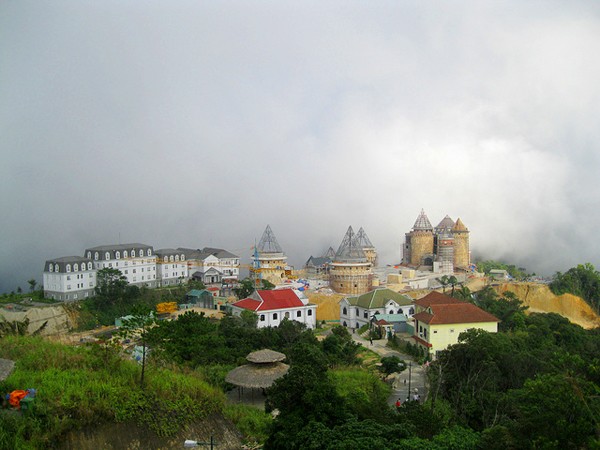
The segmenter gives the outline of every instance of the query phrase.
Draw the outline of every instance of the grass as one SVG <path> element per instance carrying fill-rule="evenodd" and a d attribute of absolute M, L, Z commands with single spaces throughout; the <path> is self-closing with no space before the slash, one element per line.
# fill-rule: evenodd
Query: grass
<path fill-rule="evenodd" d="M 232 421 L 243 435 L 245 439 L 248 443 L 263 443 L 267 438 L 269 434 L 269 429 L 273 420 L 271 415 L 252 406 L 241 404 L 229 404 L 224 407 L 223 413 L 225 417 Z"/>
<path fill-rule="evenodd" d="M 178 373 L 162 369 L 148 369 L 145 390 L 139 388 L 140 367 L 137 363 L 121 360 L 118 355 L 101 351 L 97 346 L 71 347 L 45 341 L 40 338 L 28 337 L 4 337 L 0 345 L 0 357 L 15 360 L 17 369 L 2 384 L 2 388 L 6 393 L 15 389 L 36 388 L 38 392 L 33 409 L 23 414 L 0 414 L 0 448 L 42 448 L 56 445 L 65 433 L 86 426 L 93 426 L 103 421 L 123 422 L 133 421 L 159 435 L 167 436 L 175 433 L 189 422 L 203 419 L 212 413 L 222 411 L 225 401 L 224 394 L 204 381 L 200 375 Z"/>

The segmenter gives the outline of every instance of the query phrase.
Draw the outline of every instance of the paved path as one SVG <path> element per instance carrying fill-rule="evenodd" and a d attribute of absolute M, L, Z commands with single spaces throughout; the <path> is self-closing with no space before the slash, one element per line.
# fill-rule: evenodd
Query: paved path
<path fill-rule="evenodd" d="M 383 357 L 386 356 L 397 356 L 409 365 L 406 370 L 402 372 L 397 380 L 392 386 L 392 391 L 388 400 L 389 405 L 394 405 L 399 397 L 403 404 L 409 396 L 409 377 L 410 379 L 410 389 L 411 393 L 410 398 L 418 391 L 421 401 L 425 400 L 427 393 L 425 383 L 425 374 L 424 367 L 413 361 L 412 357 L 387 347 L 387 339 L 373 340 L 371 344 L 368 340 L 357 334 L 352 334 L 353 340 Z"/>

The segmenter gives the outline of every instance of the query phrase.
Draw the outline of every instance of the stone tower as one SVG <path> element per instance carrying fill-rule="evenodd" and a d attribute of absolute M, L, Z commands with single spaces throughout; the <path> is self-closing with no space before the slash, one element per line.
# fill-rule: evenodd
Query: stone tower
<path fill-rule="evenodd" d="M 250 277 L 263 279 L 267 280 L 276 285 L 281 284 L 286 277 L 285 270 L 287 262 L 287 258 L 277 240 L 269 225 L 268 224 L 258 245 L 255 249 L 254 255 L 252 256 L 253 262 L 250 272 Z"/>
<path fill-rule="evenodd" d="M 361 227 L 358 232 L 356 236 L 357 242 L 364 252 L 367 260 L 371 263 L 372 267 L 377 267 L 378 257 L 377 252 L 375 248 L 366 234 L 363 228 Z"/>
<path fill-rule="evenodd" d="M 456 268 L 468 270 L 470 263 L 469 231 L 459 218 L 452 229 L 452 233 L 454 238 L 454 266 Z"/>
<path fill-rule="evenodd" d="M 330 287 L 337 292 L 347 294 L 362 294 L 370 291 L 372 287 L 372 282 L 373 274 L 371 264 L 368 260 L 353 231 L 350 225 L 345 235 L 331 264 L 330 275 Z"/>
<path fill-rule="evenodd" d="M 410 232 L 405 234 L 405 243 L 403 263 L 414 266 L 427 265 L 432 265 L 434 257 L 434 240 L 433 227 L 423 209 Z"/>

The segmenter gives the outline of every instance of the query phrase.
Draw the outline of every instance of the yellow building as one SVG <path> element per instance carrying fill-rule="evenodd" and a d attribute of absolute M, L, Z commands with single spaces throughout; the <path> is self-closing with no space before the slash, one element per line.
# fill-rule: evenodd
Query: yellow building
<path fill-rule="evenodd" d="M 437 353 L 458 342 L 458 338 L 461 333 L 470 329 L 479 329 L 490 332 L 497 332 L 499 319 L 487 312 L 470 303 L 461 301 L 434 291 L 415 302 L 416 312 L 414 316 L 414 331 L 413 338 L 417 345 L 425 349 L 434 359 Z"/>

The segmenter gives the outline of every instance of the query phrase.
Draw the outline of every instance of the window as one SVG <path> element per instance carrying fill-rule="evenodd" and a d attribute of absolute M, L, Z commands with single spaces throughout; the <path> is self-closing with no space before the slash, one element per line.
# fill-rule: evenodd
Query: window
<path fill-rule="evenodd" d="M 133 273 L 136 273 L 136 269 L 133 269 Z"/>
<path fill-rule="evenodd" d="M 261 323 L 263 321 L 265 321 L 265 315 L 263 314 L 260 315 L 260 319 Z"/>
<path fill-rule="evenodd" d="M 363 316 L 364 318 L 368 318 L 368 312 L 366 311 L 364 311 Z"/>
<path fill-rule="evenodd" d="M 66 266 L 66 272 L 71 272 L 71 266 L 72 265 L 68 264 Z"/>
<path fill-rule="evenodd" d="M 450 333 L 454 333 L 454 329 L 450 329 Z"/>
<path fill-rule="evenodd" d="M 297 311 L 296 315 L 297 317 L 301 317 L 302 316 L 302 312 L 301 311 Z"/>
<path fill-rule="evenodd" d="M 147 256 L 151 256 L 152 253 L 150 248 L 149 250 L 148 248 L 147 252 Z"/>
<path fill-rule="evenodd" d="M 124 250 L 123 255 L 124 258 L 127 258 L 128 256 L 128 251 L 126 250 Z"/>
<path fill-rule="evenodd" d="M 343 316 L 344 315 L 347 315 L 347 309 L 345 306 L 342 311 Z"/>
<path fill-rule="evenodd" d="M 91 259 L 91 253 L 89 250 L 87 253 L 87 258 L 90 259 Z"/>
<path fill-rule="evenodd" d="M 435 330 L 433 332 L 434 334 L 438 334 L 436 333 L 439 331 Z"/>
<path fill-rule="evenodd" d="M 414 313 L 414 308 L 411 307 L 409 313 L 411 315 L 415 314 Z"/>
<path fill-rule="evenodd" d="M 273 313 L 273 319 L 276 320 L 278 319 L 278 315 L 277 313 Z"/>
<path fill-rule="evenodd" d="M 49 266 L 49 272 L 53 272 L 53 266 L 51 263 Z"/>
<path fill-rule="evenodd" d="M 139 255 L 141 257 L 145 256 L 144 255 L 144 251 L 141 249 L 140 248 Z"/>
<path fill-rule="evenodd" d="M 90 262 L 88 262 L 87 266 L 88 270 L 92 270 L 92 263 Z"/>
<path fill-rule="evenodd" d="M 185 260 L 185 256 L 183 253 L 180 258 L 181 261 L 184 261 Z"/>
<path fill-rule="evenodd" d="M 105 260 L 109 260 L 110 258 L 110 254 L 111 253 L 107 252 L 105 254 Z"/>
<path fill-rule="evenodd" d="M 308 317 L 309 316 L 312 316 L 312 309 L 309 309 L 307 312 Z"/>
<path fill-rule="evenodd" d="M 120 259 L 120 253 L 118 250 L 115 254 L 115 258 L 118 259 Z"/>
<path fill-rule="evenodd" d="M 171 261 L 169 262 L 174 262 L 174 257 L 171 255 L 169 259 Z"/>
<path fill-rule="evenodd" d="M 68 274 L 67 279 L 69 282 L 71 279 L 71 278 Z"/>
<path fill-rule="evenodd" d="M 94 256 L 94 260 L 98 260 L 99 259 L 99 255 L 98 252 L 95 252 Z"/>
<path fill-rule="evenodd" d="M 175 261 L 178 262 L 179 262 L 179 255 L 175 255 Z"/>
<path fill-rule="evenodd" d="M 397 311 L 398 314 L 403 314 L 403 313 L 402 309 L 398 309 L 398 313 Z"/>

